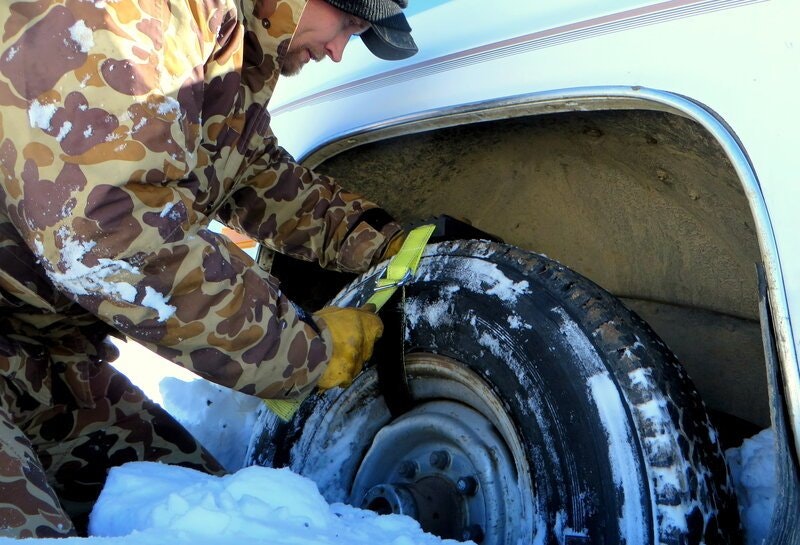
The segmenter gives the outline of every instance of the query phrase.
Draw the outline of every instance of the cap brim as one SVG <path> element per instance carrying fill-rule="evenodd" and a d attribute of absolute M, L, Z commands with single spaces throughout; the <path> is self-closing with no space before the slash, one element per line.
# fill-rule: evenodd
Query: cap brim
<path fill-rule="evenodd" d="M 386 27 L 374 23 L 366 31 L 361 34 L 361 39 L 370 51 L 379 58 L 387 60 L 400 60 L 408 58 L 416 54 L 418 51 L 417 45 L 409 32 Z"/>

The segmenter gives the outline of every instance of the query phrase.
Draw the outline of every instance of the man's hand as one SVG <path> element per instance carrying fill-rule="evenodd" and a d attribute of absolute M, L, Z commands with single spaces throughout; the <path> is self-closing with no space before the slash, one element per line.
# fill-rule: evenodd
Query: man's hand
<path fill-rule="evenodd" d="M 321 320 L 328 329 L 331 335 L 333 343 L 331 360 L 317 384 L 320 389 L 324 390 L 339 386 L 348 386 L 362 369 L 364 363 L 371 357 L 376 339 L 380 337 L 383 331 L 383 325 L 379 317 L 373 312 L 365 308 L 350 308 L 326 307 L 313 314 L 314 320 Z"/>
<path fill-rule="evenodd" d="M 392 257 L 398 253 L 402 247 L 407 235 L 405 232 L 401 232 L 401 233 L 394 237 L 387 245 L 382 255 L 382 260 L 388 259 Z"/>

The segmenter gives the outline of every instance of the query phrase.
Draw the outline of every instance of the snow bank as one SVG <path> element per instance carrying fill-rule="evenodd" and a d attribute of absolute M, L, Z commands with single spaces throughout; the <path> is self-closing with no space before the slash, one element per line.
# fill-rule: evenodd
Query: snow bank
<path fill-rule="evenodd" d="M 777 491 L 775 434 L 772 429 L 766 429 L 749 439 L 745 439 L 741 447 L 727 450 L 726 457 L 737 494 L 747 545 L 759 545 L 766 538 L 771 522 Z"/>
<path fill-rule="evenodd" d="M 114 343 L 120 351 L 120 357 L 111 364 L 142 389 L 147 396 L 162 406 L 197 438 L 228 471 L 235 471 L 242 468 L 255 421 L 264 407 L 259 399 L 228 389 L 205 380 L 185 369 L 160 357 L 143 346 L 133 341 L 124 342 L 114 339 Z"/>
<path fill-rule="evenodd" d="M 373 512 L 356 509 L 342 504 L 327 505 L 313 482 L 284 469 L 249 467 L 227 477 L 214 477 L 189 469 L 147 462 L 134 462 L 111 470 L 108 481 L 92 513 L 89 531 L 96 536 L 130 536 L 130 543 L 140 543 L 143 537 L 160 536 L 162 543 L 167 539 L 174 544 L 174 535 L 180 543 L 242 543 L 257 540 L 261 543 L 302 545 L 311 544 L 373 545 L 377 543 L 397 545 L 419 545 L 452 543 L 424 533 L 413 519 L 396 515 L 379 516 Z"/>
<path fill-rule="evenodd" d="M 189 382 L 173 377 L 166 377 L 159 383 L 164 408 L 204 445 L 228 471 L 235 471 L 242 468 L 246 452 L 256 420 L 265 407 L 258 398 L 240 393 L 199 378 Z"/>

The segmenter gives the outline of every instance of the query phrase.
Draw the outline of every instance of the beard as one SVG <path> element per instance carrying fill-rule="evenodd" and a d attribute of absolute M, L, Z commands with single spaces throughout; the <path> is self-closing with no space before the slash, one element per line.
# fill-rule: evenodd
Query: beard
<path fill-rule="evenodd" d="M 281 60 L 281 68 L 280 73 L 284 76 L 293 76 L 299 73 L 302 68 L 306 63 L 306 55 L 304 50 L 297 50 L 293 51 L 288 51 Z"/>
<path fill-rule="evenodd" d="M 302 55 L 298 55 L 298 51 L 289 49 L 291 38 L 282 40 L 277 49 L 277 63 L 280 68 L 280 74 L 283 76 L 289 76 L 296 75 L 302 67 Z"/>
<path fill-rule="evenodd" d="M 323 50 L 318 50 L 310 46 L 306 47 L 301 45 L 301 46 L 293 48 L 286 47 L 284 54 L 279 53 L 279 60 L 281 68 L 280 73 L 284 76 L 293 76 L 299 73 L 306 64 L 311 61 L 319 62 L 327 56 Z"/>

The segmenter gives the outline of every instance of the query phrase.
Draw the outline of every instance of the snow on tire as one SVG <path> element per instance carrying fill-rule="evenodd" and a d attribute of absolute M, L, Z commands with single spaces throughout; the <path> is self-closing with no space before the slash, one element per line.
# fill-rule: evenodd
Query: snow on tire
<path fill-rule="evenodd" d="M 724 544 L 741 542 L 736 504 L 721 449 L 700 398 L 677 359 L 641 319 L 592 282 L 546 257 L 501 244 L 472 241 L 435 244 L 425 251 L 414 282 L 406 287 L 404 347 L 408 378 L 416 406 L 406 414 L 392 417 L 383 401 L 375 367 L 368 367 L 349 388 L 311 397 L 288 425 L 267 414 L 257 428 L 249 456 L 254 464 L 287 466 L 316 480 L 327 499 L 416 516 L 424 528 L 444 536 L 493 543 Z M 346 287 L 333 302 L 344 307 L 364 304 L 382 265 Z M 447 454 L 447 463 L 438 463 L 440 454 Z"/>

